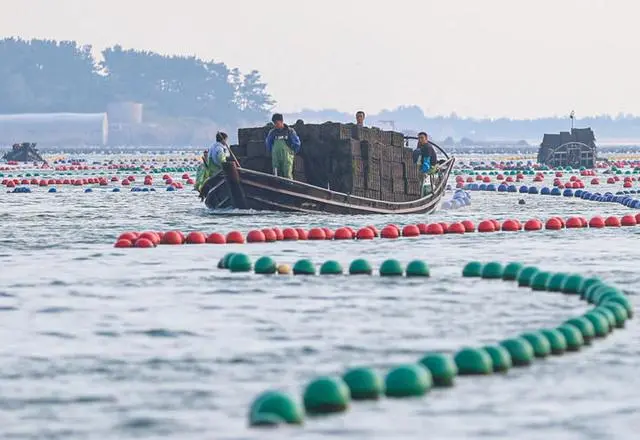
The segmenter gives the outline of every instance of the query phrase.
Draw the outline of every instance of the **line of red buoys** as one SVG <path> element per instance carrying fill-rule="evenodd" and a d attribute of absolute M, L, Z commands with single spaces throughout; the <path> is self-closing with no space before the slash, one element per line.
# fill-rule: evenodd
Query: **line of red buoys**
<path fill-rule="evenodd" d="M 122 248 L 136 247 L 147 248 L 162 245 L 201 244 L 229 244 L 262 243 L 281 241 L 314 240 L 318 241 L 335 240 L 371 240 L 377 237 L 388 239 L 396 239 L 400 237 L 417 237 L 423 235 L 463 234 L 477 231 L 483 233 L 503 231 L 504 232 L 553 230 L 587 228 L 626 227 L 640 225 L 640 213 L 633 215 L 629 214 L 621 217 L 611 216 L 606 217 L 594 216 L 589 220 L 581 216 L 572 216 L 565 220 L 560 217 L 552 217 L 544 221 L 537 219 L 530 219 L 523 223 L 516 219 L 506 219 L 502 223 L 494 219 L 482 220 L 477 227 L 469 220 L 451 223 L 411 224 L 402 227 L 392 224 L 385 226 L 380 232 L 373 226 L 366 226 L 356 231 L 349 227 L 341 227 L 333 231 L 328 228 L 313 228 L 308 231 L 301 228 L 268 228 L 252 230 L 245 235 L 238 231 L 232 231 L 226 234 L 216 233 L 206 234 L 200 231 L 193 231 L 185 235 L 180 231 L 156 232 L 152 231 L 140 232 L 125 232 L 116 239 L 115 247 Z"/>

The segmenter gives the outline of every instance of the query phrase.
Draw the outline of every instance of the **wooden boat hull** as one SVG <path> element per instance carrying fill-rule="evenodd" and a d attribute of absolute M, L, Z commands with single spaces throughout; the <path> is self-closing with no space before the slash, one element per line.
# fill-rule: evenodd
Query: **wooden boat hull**
<path fill-rule="evenodd" d="M 308 213 L 355 214 L 407 214 L 430 213 L 436 210 L 446 189 L 447 181 L 455 160 L 451 157 L 441 165 L 439 173 L 434 177 L 433 192 L 427 196 L 406 202 L 394 202 L 371 199 L 333 191 L 304 183 L 240 167 L 233 161 L 228 162 L 221 173 L 209 179 L 203 187 L 201 194 L 207 207 L 211 209 L 231 208 L 264 211 L 274 211 Z"/>

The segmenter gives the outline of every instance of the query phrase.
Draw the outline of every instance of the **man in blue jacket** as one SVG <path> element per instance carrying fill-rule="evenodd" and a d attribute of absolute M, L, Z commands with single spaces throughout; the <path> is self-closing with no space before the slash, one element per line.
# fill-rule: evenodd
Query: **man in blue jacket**
<path fill-rule="evenodd" d="M 301 142 L 297 134 L 294 129 L 284 124 L 282 114 L 274 114 L 272 118 L 274 128 L 269 131 L 265 142 L 267 150 L 272 156 L 272 166 L 274 170 L 274 174 L 284 178 L 293 179 L 293 164 L 295 155 L 300 151 L 301 146 Z"/>

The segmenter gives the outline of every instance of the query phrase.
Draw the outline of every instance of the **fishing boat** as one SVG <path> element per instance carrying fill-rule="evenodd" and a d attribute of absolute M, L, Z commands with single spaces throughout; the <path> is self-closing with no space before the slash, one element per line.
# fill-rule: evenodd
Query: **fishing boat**
<path fill-rule="evenodd" d="M 431 142 L 447 158 L 439 161 L 438 170 L 434 175 L 428 176 L 431 192 L 424 196 L 416 196 L 414 200 L 396 202 L 365 197 L 333 190 L 255 170 L 242 167 L 237 160 L 229 160 L 224 164 L 222 172 L 208 179 L 201 188 L 200 197 L 208 208 L 216 210 L 227 208 L 233 208 L 243 210 L 274 211 L 306 213 L 355 214 L 407 214 L 430 213 L 436 210 L 446 189 L 448 179 L 455 161 L 439 146 Z"/>
<path fill-rule="evenodd" d="M 14 144 L 11 150 L 3 155 L 2 159 L 7 161 L 26 162 L 46 162 L 42 157 L 35 147 L 36 147 L 36 143 L 24 143 L 20 144 Z"/>

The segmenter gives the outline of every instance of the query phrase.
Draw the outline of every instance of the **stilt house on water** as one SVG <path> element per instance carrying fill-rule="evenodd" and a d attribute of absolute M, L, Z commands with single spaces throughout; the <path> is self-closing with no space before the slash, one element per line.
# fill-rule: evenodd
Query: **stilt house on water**
<path fill-rule="evenodd" d="M 561 132 L 558 134 L 544 134 L 543 140 L 540 146 L 538 153 L 537 161 L 541 164 L 551 167 L 565 167 L 570 166 L 576 168 L 584 167 L 589 168 L 595 168 L 597 150 L 594 133 L 591 128 L 572 128 L 570 132 Z"/>

